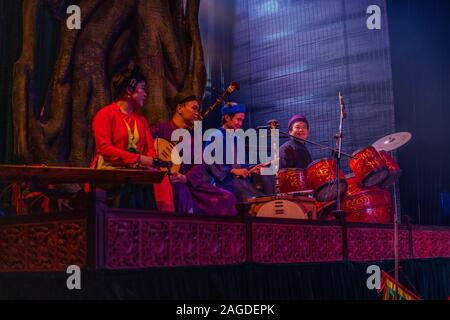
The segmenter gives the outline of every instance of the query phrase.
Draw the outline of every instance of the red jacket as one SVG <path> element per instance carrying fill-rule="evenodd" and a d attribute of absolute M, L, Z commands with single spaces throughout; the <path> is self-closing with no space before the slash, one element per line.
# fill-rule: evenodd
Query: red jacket
<path fill-rule="evenodd" d="M 140 155 L 144 155 L 156 158 L 156 152 L 154 146 L 154 142 L 150 130 L 149 124 L 145 117 L 136 113 L 129 115 L 124 114 L 116 103 L 112 103 L 98 111 L 93 120 L 93 131 L 96 147 L 96 155 L 90 167 L 96 167 L 100 155 L 109 163 L 115 167 L 129 166 L 137 163 Z M 172 188 L 170 182 L 166 176 L 161 184 L 155 184 L 154 189 L 155 197 L 159 210 L 163 211 L 174 212 L 174 206 Z M 133 132 L 136 124 L 139 135 L 136 147 L 140 154 L 139 154 L 128 152 L 128 130 L 124 121 L 126 121 Z"/>

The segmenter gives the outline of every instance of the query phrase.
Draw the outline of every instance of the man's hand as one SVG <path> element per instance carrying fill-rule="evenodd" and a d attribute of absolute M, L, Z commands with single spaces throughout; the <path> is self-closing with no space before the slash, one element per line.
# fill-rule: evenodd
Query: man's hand
<path fill-rule="evenodd" d="M 172 173 L 170 179 L 171 182 L 174 183 L 181 183 L 185 184 L 187 181 L 187 180 L 186 176 L 180 173 Z"/>
<path fill-rule="evenodd" d="M 232 169 L 230 172 L 237 177 L 241 177 L 246 178 L 249 176 L 249 171 L 247 169 L 243 168 L 241 169 Z"/>
<path fill-rule="evenodd" d="M 249 170 L 249 174 L 253 174 L 260 175 L 261 173 L 261 169 L 266 165 L 262 164 L 259 164 L 255 166 Z"/>
<path fill-rule="evenodd" d="M 143 155 L 141 155 L 140 158 L 139 162 L 141 166 L 148 168 L 151 168 L 153 165 L 154 159 L 151 157 Z"/>
<path fill-rule="evenodd" d="M 261 169 L 267 167 L 272 163 L 275 161 L 271 161 L 267 163 L 262 163 L 255 166 L 249 170 L 249 174 L 254 174 L 261 175 Z"/>

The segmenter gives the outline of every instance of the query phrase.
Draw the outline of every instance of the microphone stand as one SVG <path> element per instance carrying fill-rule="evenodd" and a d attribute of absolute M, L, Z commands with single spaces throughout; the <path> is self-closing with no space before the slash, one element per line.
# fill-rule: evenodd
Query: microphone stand
<path fill-rule="evenodd" d="M 336 159 L 337 177 L 337 199 L 336 210 L 332 212 L 338 221 L 343 222 L 345 217 L 345 212 L 341 208 L 341 195 L 340 197 L 341 191 L 340 179 L 341 165 L 342 146 L 343 132 L 343 124 L 345 117 L 346 119 L 345 104 L 341 92 L 339 92 L 340 115 L 339 126 L 339 130 L 335 137 L 336 139 L 336 146 L 337 152 L 333 152 Z"/>
<path fill-rule="evenodd" d="M 313 141 L 297 137 L 285 132 L 279 131 L 279 134 L 285 137 L 287 137 L 299 142 L 303 143 L 307 143 L 318 147 L 322 149 L 331 150 L 335 155 L 338 151 L 338 149 L 332 148 Z M 256 129 L 279 129 L 279 124 L 277 120 L 270 120 L 269 122 L 268 120 L 268 125 L 264 126 L 257 127 Z M 348 156 L 346 157 L 351 158 L 355 159 L 355 157 L 349 154 L 340 151 L 340 154 L 343 155 Z"/>
<path fill-rule="evenodd" d="M 279 134 L 285 137 L 288 137 L 299 142 L 303 142 L 306 143 L 319 147 L 319 148 L 329 150 L 333 152 L 333 154 L 338 152 L 339 151 L 335 148 L 329 147 L 313 141 L 301 138 L 291 135 L 288 133 L 279 131 Z M 349 154 L 345 153 L 341 151 L 341 155 L 343 155 L 349 158 L 356 159 L 355 157 Z"/>
<path fill-rule="evenodd" d="M 331 150 L 335 155 L 338 151 L 338 149 L 329 147 L 313 141 L 297 137 L 285 132 L 279 131 L 279 134 L 285 137 L 287 137 L 302 143 L 307 143 L 318 147 L 322 149 Z M 276 120 L 268 120 L 268 125 L 264 126 L 260 126 L 255 129 L 279 129 L 279 122 Z M 348 157 L 349 158 L 356 159 L 355 157 L 349 154 L 345 153 L 340 150 L 339 153 L 340 155 L 344 155 Z M 344 113 L 345 115 L 345 110 Z"/>

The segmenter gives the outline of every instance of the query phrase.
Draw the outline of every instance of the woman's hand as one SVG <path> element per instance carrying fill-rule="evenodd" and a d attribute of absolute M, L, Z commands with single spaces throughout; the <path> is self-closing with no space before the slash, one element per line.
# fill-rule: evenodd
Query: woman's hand
<path fill-rule="evenodd" d="M 151 157 L 143 155 L 140 156 L 139 164 L 144 167 L 149 168 L 151 168 L 153 165 L 154 159 Z"/>

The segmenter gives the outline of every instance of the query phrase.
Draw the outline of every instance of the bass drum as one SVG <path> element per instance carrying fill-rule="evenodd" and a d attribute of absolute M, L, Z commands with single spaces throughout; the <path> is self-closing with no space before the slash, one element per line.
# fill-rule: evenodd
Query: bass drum
<path fill-rule="evenodd" d="M 307 220 L 316 219 L 316 208 L 314 203 L 303 202 L 295 202 L 287 200 L 274 200 L 264 204 L 260 206 L 256 213 L 256 217 L 277 218 L 298 219 Z"/>

